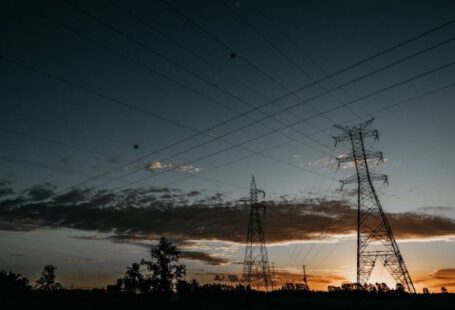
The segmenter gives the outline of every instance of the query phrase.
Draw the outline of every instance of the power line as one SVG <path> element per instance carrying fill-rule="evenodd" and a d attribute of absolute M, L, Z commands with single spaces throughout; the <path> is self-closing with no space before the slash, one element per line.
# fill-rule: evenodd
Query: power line
<path fill-rule="evenodd" d="M 94 20 L 119 35 L 135 43 L 154 55 L 170 63 L 199 80 L 219 91 L 244 104 L 253 109 L 256 107 L 240 97 L 199 75 L 165 55 L 152 48 L 148 45 L 128 34 L 122 31 L 108 23 L 102 20 L 88 11 L 65 0 L 59 0 L 70 7 Z M 222 103 L 217 100 L 211 99 L 210 101 L 227 109 L 232 112 L 253 121 L 253 118 L 246 115 L 241 115 L 241 113 L 227 105 Z M 284 125 L 285 123 L 271 115 L 261 110 L 257 110 L 273 119 L 273 120 Z M 261 125 L 271 130 L 271 127 L 262 123 Z M 278 133 L 280 134 L 292 139 L 293 138 L 283 133 Z M 306 135 L 295 128 L 295 130 L 304 136 Z M 314 141 L 319 144 L 321 142 Z"/>
<path fill-rule="evenodd" d="M 223 47 L 228 51 L 233 51 L 234 49 L 226 43 L 214 35 L 181 11 L 173 4 L 166 0 L 160 0 L 163 2 L 169 7 L 175 11 L 178 15 L 182 17 L 208 36 L 213 40 Z M 295 97 L 299 100 L 302 99 L 296 91 L 292 91 L 283 84 L 265 71 L 242 55 L 242 54 L 238 53 L 238 58 L 240 59 L 258 72 L 266 77 L 271 81 L 282 89 L 286 91 L 286 97 L 291 95 Z M 310 104 L 308 106 L 314 110 L 314 111 L 318 112 L 320 111 Z M 329 119 L 329 121 L 334 122 Z"/>
<path fill-rule="evenodd" d="M 302 261 L 303 262 L 305 263 L 306 262 L 306 258 L 308 257 L 312 250 L 315 244 L 313 241 L 313 244 L 312 242 L 309 250 L 304 257 Z"/>
<path fill-rule="evenodd" d="M 263 93 L 250 86 L 242 80 L 231 74 L 227 71 L 220 68 L 213 63 L 209 61 L 204 57 L 200 55 L 180 42 L 174 39 L 169 35 L 162 31 L 157 27 L 150 22 L 142 18 L 137 14 L 130 10 L 127 10 L 121 5 L 112 0 L 109 0 L 109 3 L 123 13 L 128 16 L 132 19 L 137 21 L 153 32 L 159 34 L 163 38 L 177 46 L 208 66 L 214 69 L 223 75 L 228 77 L 232 80 L 237 82 L 245 88 L 266 100 L 269 100 Z"/>
<path fill-rule="evenodd" d="M 343 103 L 343 105 L 350 105 L 368 98 L 413 81 L 423 77 L 443 70 L 451 66 L 455 65 L 455 61 L 451 62 L 412 77 L 397 83 L 396 83 L 353 100 Z M 343 106 L 337 106 L 328 109 L 325 111 L 299 121 L 293 123 L 287 126 L 276 129 L 274 131 L 263 134 L 247 140 L 241 143 L 233 145 L 229 147 L 208 154 L 186 163 L 184 164 L 187 165 L 192 164 L 199 161 L 213 156 L 229 150 L 234 148 L 251 142 L 264 137 L 268 136 L 276 131 L 285 129 L 289 126 L 297 125 L 298 124 L 315 118 L 319 116 L 319 114 L 332 112 L 338 110 Z M 165 169 L 163 171 L 153 175 L 128 183 L 130 185 L 140 182 L 146 179 L 152 178 L 167 172 L 171 169 Z M 182 154 L 187 151 L 182 151 L 171 156 L 166 159 L 167 160 L 174 157 Z M 196 147 L 192 147 L 192 149 Z"/>
<path fill-rule="evenodd" d="M 117 254 L 118 256 L 119 251 L 113 251 L 106 249 L 102 249 L 98 247 L 90 247 L 77 245 L 54 241 L 51 241 L 47 239 L 25 238 L 27 237 L 13 235 L 11 234 L 1 233 L 0 236 L 8 239 L 12 238 L 13 239 L 23 240 L 37 242 L 47 244 L 51 244 L 60 246 L 69 247 L 72 249 L 76 248 L 88 251 L 95 251 L 113 254 Z M 120 251 L 120 253 L 130 254 L 132 253 L 124 252 Z M 144 253 L 147 253 L 145 249 L 144 248 Z"/>
<path fill-rule="evenodd" d="M 66 169 L 54 166 L 47 165 L 26 159 L 18 158 L 16 156 L 13 158 L 5 156 L 0 156 L 0 161 L 1 161 L 21 166 L 31 167 L 39 169 L 52 171 L 66 174 L 70 174 L 82 176 L 87 177 L 93 177 L 93 175 L 73 170 Z M 194 177 L 204 180 L 208 180 L 212 182 L 218 183 L 236 188 L 244 189 L 248 189 L 248 187 L 242 186 L 221 180 L 216 179 L 198 175 L 191 175 Z M 120 180 L 116 181 L 121 184 L 125 183 L 125 181 Z"/>
<path fill-rule="evenodd" d="M 365 76 L 362 76 L 358 78 L 353 81 L 347 82 L 350 83 L 366 77 L 367 76 L 374 74 L 391 66 L 390 64 L 386 66 L 378 69 L 371 73 Z M 409 56 L 394 63 L 392 65 L 396 65 L 398 63 L 406 60 L 410 58 L 415 56 L 415 54 L 410 56 Z M 104 175 L 112 171 L 119 169 L 124 166 L 121 166 L 107 172 L 102 175 Z M 150 155 L 151 154 L 147 154 L 147 155 L 141 157 L 141 158 L 134 161 L 132 162 L 137 162 L 137 161 L 146 157 Z M 175 145 L 177 144 L 182 142 L 180 141 L 186 141 L 186 138 L 185 138 L 176 143 L 175 143 L 171 145 Z M 336 88 L 340 88 L 347 85 L 347 83 L 342 84 L 344 85 L 340 85 Z M 83 184 L 92 180 L 89 180 L 82 183 Z M 316 96 L 319 97 L 323 94 Z M 265 104 L 270 104 L 271 102 L 267 103 Z M 168 146 L 164 148 L 167 148 L 171 146 Z M 314 97 L 310 99 L 315 99 Z M 280 100 L 278 99 L 280 98 L 276 99 L 274 100 Z M 278 112 L 281 113 L 281 112 L 282 111 Z M 425 49 L 428 50 L 430 49 Z M 302 103 L 297 103 L 300 104 Z M 242 129 L 245 127 L 241 128 Z"/>
<path fill-rule="evenodd" d="M 58 251 L 53 250 L 55 249 L 43 250 L 43 248 L 36 249 L 38 248 L 22 247 L 14 245 L 4 245 L 3 243 L 2 247 L 3 247 L 22 250 L 29 251 L 34 252 L 32 251 L 48 254 L 52 254 L 52 256 L 58 255 L 62 257 L 71 258 L 76 258 L 84 260 L 90 260 L 91 258 L 86 256 L 74 255 L 70 255 L 64 252 Z M 112 255 L 110 259 L 109 257 L 109 261 L 118 262 L 122 262 L 124 261 L 116 260 L 112 259 Z"/>
<path fill-rule="evenodd" d="M 226 2 L 222 0 L 217 0 L 225 7 L 234 15 L 241 21 L 245 24 L 258 36 L 264 41 L 274 50 L 285 59 L 290 63 L 308 78 L 315 83 L 325 91 L 327 91 L 329 95 L 339 103 L 342 104 L 341 100 L 336 96 L 321 83 L 319 82 L 300 65 L 280 49 L 277 45 L 272 42 L 264 35 L 245 18 L 230 6 L 226 4 Z M 346 109 L 361 120 L 360 116 L 353 111 L 349 107 L 345 107 Z M 325 115 L 325 118 L 332 123 L 334 123 L 334 120 Z M 317 109 L 314 111 L 319 112 Z"/>
<path fill-rule="evenodd" d="M 271 17 L 262 10 L 255 0 L 250 0 L 250 2 L 254 7 L 266 20 L 274 25 L 276 29 L 280 32 L 281 36 L 285 38 L 303 57 L 308 59 L 312 63 L 317 66 L 324 76 L 327 76 L 328 74 L 321 65 L 317 62 L 301 48 L 299 44 L 289 35 L 287 33 L 280 24 L 279 22 L 275 21 L 275 19 Z M 346 89 L 342 88 L 343 93 L 347 95 L 350 100 L 354 98 L 348 93 Z M 349 106 L 348 108 L 351 113 L 357 117 L 357 118 L 361 119 L 361 117 L 354 112 Z M 359 106 L 367 115 L 372 116 L 362 105 Z M 338 83 L 334 79 L 330 78 L 329 79 L 336 87 Z M 319 86 L 324 84 L 318 83 Z M 314 78 L 311 79 L 315 80 Z"/>
<path fill-rule="evenodd" d="M 172 64 L 193 77 L 204 82 L 217 90 L 226 94 L 237 100 L 242 100 L 236 96 L 208 80 L 202 77 L 178 63 L 169 57 L 157 51 L 141 41 L 138 40 L 108 23 L 102 20 L 88 11 L 68 1 L 64 0 L 58 0 L 69 7 L 70 7 L 76 11 L 88 17 L 119 35 L 136 44 L 155 56 L 168 62 Z M 238 114 L 238 111 L 225 104 L 206 96 L 202 93 L 198 93 L 199 95 L 204 96 L 211 102 L 215 103 L 220 106 L 230 111 Z M 196 91 L 186 85 L 185 88 L 194 92 Z"/>
<path fill-rule="evenodd" d="M 0 58 L 16 65 L 22 67 L 39 74 L 58 81 L 62 83 L 91 94 L 95 96 L 115 103 L 119 105 L 136 111 L 137 112 L 142 113 L 163 121 L 170 123 L 174 125 L 194 132 L 195 130 L 185 125 L 173 120 L 141 108 L 128 103 L 123 101 L 101 93 L 84 86 L 78 84 L 66 79 L 39 69 L 33 66 L 16 60 L 10 57 L 0 54 Z"/>
<path fill-rule="evenodd" d="M 419 75 L 409 80 L 405 81 L 401 83 L 400 84 L 400 85 L 404 83 L 409 82 L 411 80 L 422 77 L 424 75 L 428 75 L 426 74 L 432 73 L 433 70 L 430 71 L 422 75 Z M 441 68 L 435 69 L 437 70 L 444 69 L 440 67 Z M 381 91 L 381 92 L 385 90 L 384 89 L 382 90 Z M 447 66 L 450 65 L 452 64 L 448 64 Z M 395 87 L 398 85 L 393 86 Z M 336 109 L 337 108 L 333 109 L 336 110 Z M 443 67 L 445 67 L 444 65 Z M 361 97 L 360 99 L 362 99 Z M 326 113 L 325 111 L 324 113 Z M 280 128 L 279 130 L 281 130 Z"/>
<path fill-rule="evenodd" d="M 338 89 L 373 75 L 412 58 L 448 43 L 452 42 L 455 38 L 453 37 L 429 47 L 410 55 L 400 59 L 393 62 L 347 82 L 338 85 L 333 89 Z M 275 115 L 281 113 L 285 110 L 289 110 L 299 105 L 316 99 L 321 97 L 327 93 L 323 92 L 308 99 L 290 106 L 283 110 L 276 112 Z M 255 121 L 255 122 L 242 126 L 236 129 L 230 131 L 220 136 L 216 137 L 218 139 L 222 138 L 228 135 L 251 126 L 266 119 L 267 117 Z M 182 154 L 186 152 L 207 144 L 211 142 L 214 139 L 211 139 L 196 146 L 171 156 L 171 158 Z M 333 108 L 321 113 L 316 114 L 316 116 L 327 113 L 332 112 L 337 109 L 346 105 L 346 102 L 340 106 Z M 410 80 L 406 80 L 401 83 L 406 83 L 426 75 L 433 73 L 433 71 L 431 70 L 421 76 L 419 75 Z M 299 124 L 315 117 L 311 117 L 297 122 L 291 123 L 290 126 Z M 368 97 L 360 97 L 360 99 L 348 101 L 348 105 L 362 100 Z M 286 126 L 273 131 L 269 134 L 290 127 Z M 445 65 L 436 69 L 438 71 L 446 68 L 446 65 Z M 382 92 L 389 89 L 384 89 L 378 92 Z M 395 85 L 392 87 L 400 86 L 401 85 Z M 376 94 L 371 94 L 367 96 L 375 95 Z M 448 66 L 453 64 L 449 64 Z"/>
<path fill-rule="evenodd" d="M 342 84 L 335 87 L 336 89 L 341 88 L 346 85 L 357 81 L 364 78 L 372 75 L 403 62 L 434 49 L 442 46 L 451 42 L 455 40 L 455 36 L 450 38 L 429 47 L 419 51 L 401 59 L 395 61 L 387 65 L 373 71 L 367 74 L 361 76 L 355 79 Z M 308 100 L 312 100 L 315 98 L 312 98 Z M 10 61 L 12 60 L 10 59 L 6 59 Z M 295 106 L 291 106 L 292 109 Z M 103 154 L 104 157 L 107 154 Z M 0 57 L 5 57 L 3 56 L 0 55 Z M 0 130 L 5 130 L 3 129 L 0 128 Z M 20 65 L 24 66 L 24 64 Z M 19 133 L 17 134 L 21 134 L 23 133 Z M 43 72 L 39 72 L 42 73 L 43 75 Z M 316 96 L 319 97 L 320 95 Z M 279 112 L 280 113 L 283 111 Z"/>
<path fill-rule="evenodd" d="M 9 134 L 22 136 L 28 138 L 48 143 L 56 145 L 63 147 L 77 150 L 95 155 L 101 156 L 104 157 L 111 157 L 111 155 L 103 152 L 95 151 L 86 148 L 73 145 L 67 143 L 52 139 L 47 138 L 24 132 L 0 127 L 0 130 Z"/>
<path fill-rule="evenodd" d="M 453 37 L 441 42 L 398 60 L 358 77 L 339 85 L 332 89 L 339 89 L 346 86 L 378 73 L 391 67 L 408 60 L 421 54 L 451 42 L 455 40 L 455 37 Z M 319 98 L 326 94 L 326 92 L 323 92 L 308 99 L 290 106 L 283 110 L 274 113 L 275 115 L 283 112 L 284 111 L 288 111 L 295 107 L 299 105 Z M 217 137 L 215 138 L 222 138 L 228 135 L 251 126 L 266 119 L 267 117 L 255 121 L 255 122 L 245 125 Z M 211 142 L 214 138 L 213 139 L 202 143 L 195 147 L 188 150 L 190 150 L 205 145 Z M 316 114 L 318 116 L 336 110 L 336 108 L 322 113 Z M 306 121 L 309 119 L 304 119 L 303 121 L 297 122 L 292 123 L 291 126 Z M 360 100 L 352 100 L 348 101 L 349 105 Z M 277 129 L 280 130 L 284 129 L 288 127 L 284 127 Z M 431 70 L 428 74 L 432 74 Z M 182 151 L 178 156 L 183 153 Z M 416 77 L 420 79 L 420 76 Z M 409 81 L 405 81 L 406 84 Z M 338 107 L 345 106 L 344 105 Z"/>
<path fill-rule="evenodd" d="M 338 241 L 335 245 L 323 259 L 319 260 L 319 264 L 314 268 L 312 269 L 317 269 L 325 262 L 327 258 L 331 256 L 338 247 L 340 243 L 340 241 Z"/>
<path fill-rule="evenodd" d="M 90 174 L 82 173 L 83 172 L 74 171 L 53 166 L 46 165 L 25 159 L 17 158 L 18 157 L 13 158 L 4 156 L 0 156 L 0 161 L 11 163 L 16 165 L 25 166 L 48 170 L 67 174 L 66 173 L 88 177 L 92 176 Z"/>
<path fill-rule="evenodd" d="M 222 164 L 211 167 L 203 170 L 205 173 L 211 171 L 226 167 L 227 166 L 232 164 L 257 155 L 256 154 L 252 153 L 251 153 L 233 160 L 231 160 Z M 292 142 L 293 141 L 285 141 L 287 142 L 277 144 L 277 145 L 272 146 L 260 151 L 262 153 L 275 149 L 280 148 Z M 167 186 L 196 176 L 198 176 L 194 174 L 190 174 L 192 175 L 188 175 L 183 178 L 164 184 Z"/>
<path fill-rule="evenodd" d="M 0 58 L 13 63 L 22 67 L 29 69 L 34 72 L 39 73 L 53 79 L 55 79 L 66 84 L 88 92 L 112 101 L 117 102 L 123 103 L 123 102 L 109 96 L 106 96 L 102 94 L 87 88 L 74 83 L 67 80 L 43 71 L 5 56 L 0 54 Z M 217 139 L 229 144 L 235 147 L 235 145 L 225 140 L 223 140 L 219 137 L 214 137 L 205 133 L 204 134 L 212 138 L 209 142 L 215 139 Z M 96 179 L 101 176 L 108 174 L 105 172 L 97 176 L 90 178 L 92 180 Z M 131 164 L 131 161 L 121 166 L 123 167 L 127 166 Z M 252 151 L 242 146 L 238 146 L 249 151 Z M 140 158 L 145 158 L 149 156 L 149 154 L 145 155 Z M 119 170 L 118 169 L 120 168 L 116 168 L 108 172 Z M 304 169 L 310 171 L 312 171 L 304 168 L 299 166 L 299 169 Z M 84 184 L 88 181 L 84 181 L 84 182 L 80 184 Z M 50 139 L 43 138 L 43 140 L 48 140 Z M 70 187 L 72 188 L 78 186 L 79 184 L 75 186 Z M 134 160 L 133 163 L 139 160 Z M 19 133 L 24 135 L 24 133 Z M 37 139 L 40 137 L 36 137 Z"/>
<path fill-rule="evenodd" d="M 383 112 L 387 110 L 392 109 L 404 104 L 427 96 L 455 86 L 455 82 L 453 82 L 448 84 L 412 97 L 401 100 L 397 102 L 378 109 L 371 112 L 375 114 Z M 247 154 L 247 155 L 220 165 L 206 169 L 202 172 L 206 172 L 225 167 L 233 163 L 255 156 L 255 154 Z M 328 187 L 327 186 L 326 194 L 322 199 L 326 199 L 329 190 L 334 181 L 338 179 L 334 178 L 337 172 L 336 170 L 335 172 Z M 196 176 L 194 175 L 190 175 L 165 184 L 170 185 L 187 179 Z M 262 152 L 281 147 L 286 145 L 291 142 L 285 142 L 267 149 L 260 151 Z M 317 133 L 326 131 L 332 129 L 332 127 L 328 127 L 317 132 Z M 356 121 L 356 117 L 344 123 L 349 124 L 352 122 Z M 335 201 L 340 194 L 340 191 L 338 191 L 336 196 Z M 321 187 L 319 191 L 321 193 Z"/>
<path fill-rule="evenodd" d="M 108 46 L 103 43 L 88 36 L 83 33 L 60 22 L 20 2 L 16 2 L 25 8 L 46 19 L 68 30 L 73 33 L 82 37 L 108 50 L 118 56 L 123 58 L 156 74 L 162 78 L 167 80 L 184 88 L 191 91 L 192 90 L 185 85 L 162 74 L 146 64 L 128 56 Z M 157 153 L 176 145 L 182 143 L 203 133 L 221 126 L 246 115 L 254 111 L 259 111 L 258 106 L 246 112 L 242 113 L 237 116 L 232 117 L 223 122 L 210 127 L 206 129 L 201 132 L 198 131 L 194 134 L 181 140 L 171 144 L 159 150 L 155 151 Z M 212 98 L 207 97 L 203 94 L 199 92 L 197 94 L 208 100 L 212 101 Z M 316 140 L 311 140 L 316 143 L 320 143 Z M 310 148 L 312 146 L 306 145 Z M 321 145 L 325 147 L 327 146 Z M 317 150 L 321 152 L 323 151 Z"/>
<path fill-rule="evenodd" d="M 308 263 L 305 264 L 307 265 L 311 265 L 314 260 L 318 257 L 323 247 L 323 244 L 319 244 L 319 246 L 312 258 L 310 259 Z"/>
<path fill-rule="evenodd" d="M 381 56 L 419 39 L 424 37 L 455 23 L 455 18 L 445 22 L 419 34 L 380 51 L 372 55 L 366 57 L 352 64 L 342 68 L 324 77 L 306 85 L 275 99 L 274 101 L 280 100 L 284 98 L 295 94 L 300 91 L 332 78 L 337 75 L 341 74 Z M 232 51 L 232 49 L 222 41 L 195 21 L 185 14 L 169 1 L 167 0 L 160 0 L 164 3 L 180 16 L 209 37 L 227 49 Z M 246 63 L 260 71 L 263 71 L 243 57 L 241 57 Z M 331 90 L 332 91 L 336 89 L 341 89 L 345 86 L 341 86 Z M 269 74 L 263 72 L 264 76 Z M 273 77 L 268 76 L 274 81 Z"/>
<path fill-rule="evenodd" d="M 218 67 L 190 49 L 185 46 L 164 33 L 148 22 L 141 18 L 136 14 L 126 11 L 114 1 L 110 0 L 109 2 L 115 7 L 131 18 L 139 22 L 149 28 L 154 32 L 165 38 L 167 40 L 178 46 L 193 56 L 197 58 L 204 63 L 213 68 L 219 72 L 240 83 L 245 87 L 254 92 L 258 94 L 265 99 L 269 100 L 262 94 L 250 87 L 245 83 L 234 76 L 223 70 L 218 68 Z M 296 128 L 290 128 L 292 129 L 301 135 L 322 146 L 327 147 L 318 141 L 313 139 L 304 133 L 300 130 Z M 257 110 L 266 115 L 270 115 L 261 109 L 261 107 L 256 107 L 242 99 L 240 100 L 247 105 L 255 110 Z M 272 119 L 281 124 L 285 123 L 278 119 L 273 116 L 271 116 Z M 298 119 L 293 113 L 287 112 L 289 114 Z M 291 136 L 286 135 L 287 137 L 292 139 Z M 282 106 L 278 104 L 279 107 L 282 108 Z M 269 129 L 271 128 L 267 126 Z"/>
<path fill-rule="evenodd" d="M 151 68 L 141 63 L 139 63 L 135 60 L 111 48 L 100 42 L 95 40 L 76 30 L 65 25 L 54 19 L 19 2 L 22 5 L 26 8 L 44 18 L 65 28 L 66 29 L 91 41 L 98 44 L 116 54 L 128 60 L 152 70 Z M 153 152 L 153 153 L 157 153 L 176 145 L 188 140 L 200 134 L 208 135 L 205 133 L 210 130 L 214 129 L 235 119 L 241 116 L 244 116 L 253 111 L 258 110 L 258 107 L 248 111 L 237 116 L 238 117 L 233 117 L 221 123 L 206 129 L 202 132 L 194 130 L 197 133 L 162 148 Z M 289 136 L 287 137 L 304 144 L 309 147 L 319 152 L 324 153 L 324 151 L 317 149 L 301 140 L 298 140 Z M 320 144 L 320 142 L 302 133 L 304 135 L 309 139 L 316 143 Z M 117 167 L 113 170 L 105 173 L 106 174 L 121 168 L 125 165 Z M 134 160 L 134 162 L 138 161 L 143 158 Z M 321 144 L 322 146 L 327 147 L 325 146 Z M 90 180 L 85 182 L 92 181 Z M 188 127 L 185 129 L 189 129 Z"/>
<path fill-rule="evenodd" d="M 79 128 L 74 127 L 67 124 L 63 124 L 37 117 L 24 113 L 13 110 L 3 106 L 0 106 L 0 110 L 1 110 L 18 118 L 31 120 L 35 122 L 45 124 L 49 126 L 64 129 L 64 130 L 76 132 L 81 135 L 85 135 L 88 134 L 84 132 Z M 94 132 L 90 132 L 90 136 L 97 136 L 107 141 L 111 141 L 113 143 L 124 146 L 131 146 L 131 144 L 124 141 L 118 140 L 109 135 L 101 135 Z"/>

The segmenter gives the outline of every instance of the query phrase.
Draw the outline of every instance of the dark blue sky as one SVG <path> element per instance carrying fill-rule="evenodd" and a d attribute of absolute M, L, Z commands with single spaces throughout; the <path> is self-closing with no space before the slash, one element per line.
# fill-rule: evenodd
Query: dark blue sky
<path fill-rule="evenodd" d="M 126 198 L 125 189 L 150 186 L 197 200 L 203 196 L 207 203 L 234 200 L 246 195 L 251 176 L 255 174 L 258 185 L 273 199 L 312 198 L 352 198 L 352 192 L 337 193 L 338 180 L 355 173 L 347 166 L 337 170 L 335 156 L 349 152 L 348 144 L 333 146 L 332 136 L 339 134 L 332 126 L 336 124 L 352 125 L 375 117 L 374 127 L 380 131 L 380 141 L 367 145 L 384 152 L 385 163 L 373 168 L 389 175 L 390 187 L 378 187 L 384 209 L 389 212 L 438 210 L 438 215 L 453 217 L 455 170 L 454 122 L 455 68 L 455 4 L 451 1 L 171 1 L 81 1 L 15 1 L 6 0 L 0 2 L 0 140 L 0 190 L 2 207 L 29 201 L 26 195 L 52 193 L 53 203 L 66 200 L 76 204 L 87 198 L 79 192 L 59 197 L 54 196 L 75 188 L 111 189 L 117 202 Z M 105 252 L 120 251 L 142 256 L 144 245 L 111 243 L 110 236 L 92 236 L 91 232 L 103 229 L 88 221 L 85 232 L 40 227 L 36 232 L 14 233 L 1 221 L 5 262 L 18 269 L 36 275 L 59 242 L 73 248 L 54 253 L 52 263 L 61 265 L 68 283 L 90 286 L 101 285 L 113 280 L 131 259 L 128 255 L 118 258 L 114 268 L 108 254 L 78 260 L 78 248 L 94 246 Z M 242 249 L 229 238 L 219 244 L 196 240 L 190 247 L 215 255 L 216 267 L 196 257 L 192 272 L 216 270 L 221 265 L 229 272 L 236 272 L 237 265 L 224 262 L 225 257 L 239 259 Z M 441 240 L 431 243 L 433 251 L 419 261 L 411 260 L 410 268 L 423 275 L 437 268 L 449 268 L 454 252 Z M 349 278 L 353 269 L 353 243 L 342 236 L 329 256 L 342 240 L 343 265 L 330 257 L 327 266 Z M 270 255 L 279 264 L 291 266 L 289 251 L 303 252 L 294 246 L 274 244 Z M 421 253 L 428 244 L 406 244 L 403 255 Z M 74 265 L 81 262 L 89 265 L 82 276 Z M 48 245 L 40 250 L 33 247 L 37 241 Z M 47 185 L 23 192 L 35 184 Z M 451 225 L 446 230 L 435 238 L 449 234 Z M 433 237 L 431 232 L 417 237 Z M 364 61 L 382 51 L 381 55 Z"/>
<path fill-rule="evenodd" d="M 327 186 L 336 169 L 314 163 L 342 153 L 343 149 L 333 150 L 331 138 L 337 131 L 330 129 L 333 123 L 359 122 L 374 116 L 382 138 L 377 147 L 384 151 L 388 162 L 384 167 L 394 186 L 387 192 L 406 197 L 404 202 L 392 201 L 407 208 L 415 207 L 409 195 L 417 186 L 426 198 L 419 199 L 419 205 L 449 205 L 454 198 L 450 190 L 455 170 L 452 139 L 453 89 L 449 88 L 380 113 L 375 112 L 383 107 L 453 83 L 453 67 L 448 68 L 337 110 L 318 116 L 317 111 L 323 111 L 453 61 L 454 45 L 451 41 L 399 64 L 315 99 L 229 135 L 177 156 L 173 155 L 234 129 L 262 119 L 271 114 L 366 74 L 376 69 L 451 38 L 455 25 L 450 25 L 363 64 L 266 106 L 243 116 L 238 115 L 275 99 L 391 46 L 447 21 L 455 14 L 451 2 L 397 1 L 340 2 L 302 1 L 275 2 L 233 1 L 198 1 L 174 3 L 141 1 L 130 2 L 112 1 L 50 1 L 30 2 L 2 1 L 2 55 L 27 67 L 2 59 L 1 125 L 3 178 L 9 179 L 19 189 L 47 181 L 64 189 L 147 154 L 154 153 L 134 164 L 127 164 L 106 177 L 122 176 L 109 184 L 102 177 L 87 184 L 110 188 L 145 178 L 154 173 L 142 168 L 152 159 L 175 166 L 186 164 L 213 152 L 221 153 L 193 163 L 187 169 L 202 168 L 200 175 L 234 185 L 247 186 L 249 175 L 255 174 L 268 193 L 286 194 L 316 192 Z M 196 177 L 172 184 L 176 187 L 205 189 L 240 194 L 239 188 Z M 145 184 L 162 185 L 182 179 L 182 171 L 173 170 L 146 180 Z M 281 144 L 285 144 L 265 152 L 268 158 L 254 155 L 220 169 L 203 171 L 252 153 L 248 149 L 258 152 Z M 234 118 L 230 122 L 161 152 L 153 152 L 193 134 Z M 307 121 L 223 152 L 223 149 L 310 117 Z M 67 172 L 45 170 L 31 165 L 42 165 Z"/>

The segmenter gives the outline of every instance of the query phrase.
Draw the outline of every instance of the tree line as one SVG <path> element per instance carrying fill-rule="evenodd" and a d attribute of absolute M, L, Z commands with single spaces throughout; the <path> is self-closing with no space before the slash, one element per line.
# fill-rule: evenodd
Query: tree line
<path fill-rule="evenodd" d="M 143 259 L 128 266 L 123 276 L 117 280 L 115 284 L 107 286 L 107 291 L 111 292 L 131 294 L 169 294 L 173 293 L 184 294 L 200 292 L 248 292 L 252 291 L 251 287 L 240 284 L 232 285 L 218 283 L 200 284 L 196 279 L 185 281 L 186 271 L 186 266 L 179 263 L 181 256 L 176 246 L 162 236 L 157 245 L 152 247 L 150 251 L 150 260 Z M 20 274 L 9 271 L 0 270 L 0 293 L 29 291 L 33 289 L 48 292 L 59 291 L 64 288 L 56 279 L 56 267 L 52 265 L 46 265 L 33 286 L 29 284 L 29 280 Z M 391 289 L 384 283 L 360 285 L 356 283 L 345 283 L 340 286 L 328 285 L 328 292 L 333 293 L 361 291 L 367 293 L 406 293 L 403 285 L 398 283 L 395 289 Z M 307 287 L 299 283 L 285 283 L 280 290 L 286 292 L 308 292 Z M 441 287 L 441 294 L 449 293 L 445 287 Z M 423 293 L 428 294 L 429 290 L 424 288 Z"/>

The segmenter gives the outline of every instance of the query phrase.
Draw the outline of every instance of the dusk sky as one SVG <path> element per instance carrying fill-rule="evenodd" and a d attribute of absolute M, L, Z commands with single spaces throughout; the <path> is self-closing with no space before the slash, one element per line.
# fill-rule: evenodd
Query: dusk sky
<path fill-rule="evenodd" d="M 333 125 L 354 125 L 375 117 L 372 127 L 379 130 L 379 141 L 368 140 L 368 148 L 384 152 L 384 163 L 371 162 L 372 169 L 389 176 L 389 185 L 374 184 L 418 292 L 424 287 L 437 292 L 442 285 L 455 291 L 455 146 L 454 142 L 455 122 L 455 3 L 449 1 L 262 1 L 254 0 L 184 1 L 58 0 L 54 1 L 6 0 L 0 2 L 0 137 L 0 269 L 9 269 L 35 279 L 45 264 L 57 265 L 57 276 L 66 287 L 104 287 L 122 275 L 128 265 L 147 257 L 149 248 L 162 235 L 177 243 L 188 269 L 187 278 L 196 278 L 203 282 L 237 281 L 241 274 L 248 213 L 239 200 L 249 195 L 251 175 L 266 194 L 265 237 L 278 281 L 301 281 L 301 264 L 306 264 L 311 288 L 318 289 L 355 280 L 356 214 L 356 186 L 341 188 L 338 181 L 355 173 L 352 165 L 337 166 L 336 157 L 350 152 L 348 142 L 335 145 L 332 137 L 341 133 Z M 380 267 L 373 273 L 372 280 L 395 284 Z"/>

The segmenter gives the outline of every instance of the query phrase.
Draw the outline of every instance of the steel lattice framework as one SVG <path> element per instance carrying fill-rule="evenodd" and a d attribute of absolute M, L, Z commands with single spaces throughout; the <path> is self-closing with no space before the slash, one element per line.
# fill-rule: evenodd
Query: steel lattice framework
<path fill-rule="evenodd" d="M 247 234 L 245 253 L 243 269 L 243 280 L 246 285 L 250 285 L 250 287 L 263 285 L 266 291 L 273 288 L 273 283 L 264 236 L 263 229 L 263 219 L 260 210 L 262 210 L 262 215 L 265 213 L 265 206 L 257 201 L 259 194 L 265 197 L 265 192 L 257 189 L 254 176 L 252 178 L 250 190 L 250 200 L 244 200 L 244 202 L 249 204 L 250 208 L 248 227 Z"/>
<path fill-rule="evenodd" d="M 344 141 L 350 141 L 352 148 L 352 152 L 346 156 L 338 157 L 338 164 L 350 162 L 354 163 L 356 170 L 356 174 L 341 181 L 341 187 L 347 184 L 358 183 L 358 188 L 357 192 L 358 200 L 357 225 L 357 282 L 361 285 L 367 284 L 376 263 L 379 260 L 389 272 L 396 282 L 402 284 L 408 292 L 412 293 L 416 292 L 412 281 L 392 232 L 392 230 L 384 213 L 373 184 L 374 181 L 382 181 L 388 183 L 387 175 L 370 173 L 368 163 L 372 160 L 383 161 L 383 157 L 382 152 L 365 150 L 364 140 L 368 138 L 378 139 L 378 131 L 369 127 L 374 118 L 357 126 L 344 126 L 336 125 L 335 127 L 344 132 L 340 135 L 334 138 L 336 143 Z"/>

